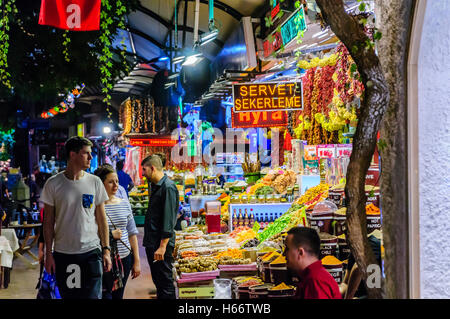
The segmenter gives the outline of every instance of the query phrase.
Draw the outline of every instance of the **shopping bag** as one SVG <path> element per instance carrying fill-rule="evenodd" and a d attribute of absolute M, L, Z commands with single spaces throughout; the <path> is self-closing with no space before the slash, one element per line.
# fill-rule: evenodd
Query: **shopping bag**
<path fill-rule="evenodd" d="M 38 289 L 37 299 L 61 299 L 61 297 L 56 283 L 56 279 L 55 275 L 48 274 L 43 266 L 43 264 L 41 264 L 41 269 L 40 273 L 41 275 L 38 282 L 36 289 Z"/>

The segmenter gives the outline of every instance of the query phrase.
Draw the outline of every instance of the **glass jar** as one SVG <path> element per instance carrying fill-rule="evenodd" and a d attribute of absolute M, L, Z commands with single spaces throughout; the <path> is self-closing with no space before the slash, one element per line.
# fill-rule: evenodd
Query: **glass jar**
<path fill-rule="evenodd" d="M 258 203 L 258 199 L 257 199 L 256 195 L 252 195 L 250 196 L 250 200 L 249 202 L 253 204 L 254 204 Z"/>
<path fill-rule="evenodd" d="M 266 202 L 265 197 L 265 195 L 259 195 L 258 198 L 258 203 L 259 203 L 261 204 Z"/>
<path fill-rule="evenodd" d="M 272 194 L 268 194 L 266 197 L 266 203 L 273 203 L 273 196 Z"/>
<path fill-rule="evenodd" d="M 276 203 L 280 203 L 281 201 L 281 196 L 280 194 L 277 194 L 273 195 L 273 202 Z"/>
<path fill-rule="evenodd" d="M 243 195 L 241 198 L 241 203 L 243 204 L 247 204 L 248 202 L 248 196 L 247 195 Z"/>

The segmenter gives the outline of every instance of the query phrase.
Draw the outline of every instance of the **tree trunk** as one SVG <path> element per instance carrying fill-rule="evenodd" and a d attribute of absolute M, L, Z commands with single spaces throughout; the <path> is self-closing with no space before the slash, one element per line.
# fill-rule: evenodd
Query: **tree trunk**
<path fill-rule="evenodd" d="M 381 136 L 385 146 L 380 152 L 382 160 L 381 185 L 381 205 L 383 213 L 383 239 L 385 250 L 384 264 L 386 277 L 385 284 L 386 298 L 408 298 L 409 247 L 408 242 L 408 187 L 407 138 L 407 74 L 408 52 L 411 29 L 415 5 L 415 0 L 377 0 L 376 6 L 377 14 L 377 27 L 382 33 L 382 38 L 378 43 L 378 52 L 390 93 L 390 102 L 382 123 Z"/>
<path fill-rule="evenodd" d="M 323 18 L 330 26 L 332 30 L 347 47 L 357 66 L 365 88 L 365 96 L 361 107 L 361 111 L 355 135 L 353 141 L 353 148 L 347 172 L 347 181 L 345 189 L 345 195 L 347 199 L 347 229 L 346 234 L 349 245 L 358 267 L 366 281 L 368 276 L 367 267 L 372 264 L 377 264 L 374 254 L 367 238 L 365 203 L 366 203 L 365 188 L 365 177 L 375 149 L 377 139 L 377 135 L 382 117 L 389 103 L 389 92 L 379 60 L 372 48 L 366 49 L 365 44 L 368 38 L 356 19 L 346 13 L 342 0 L 316 0 L 321 10 Z M 381 288 L 367 288 L 369 298 L 382 298 Z"/>

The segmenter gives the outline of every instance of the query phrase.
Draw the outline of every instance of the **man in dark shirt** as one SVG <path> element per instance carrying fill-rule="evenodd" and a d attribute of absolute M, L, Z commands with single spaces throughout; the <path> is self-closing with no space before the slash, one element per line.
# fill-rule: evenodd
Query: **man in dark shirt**
<path fill-rule="evenodd" d="M 149 203 L 144 225 L 144 234 L 143 245 L 146 249 L 147 257 L 151 271 L 153 280 L 157 290 L 157 299 L 176 299 L 172 268 L 173 258 L 173 251 L 175 244 L 175 234 L 174 230 L 176 222 L 179 203 L 179 196 L 178 191 L 174 183 L 164 174 L 161 160 L 159 156 L 155 155 L 151 155 L 143 160 L 141 164 L 142 168 L 143 174 L 151 184 L 151 193 Z"/>
<path fill-rule="evenodd" d="M 300 281 L 297 290 L 296 297 L 302 299 L 342 299 L 337 282 L 334 279 L 326 270 L 319 259 L 320 251 L 320 239 L 315 229 L 303 227 L 295 227 L 288 231 L 288 235 L 286 239 L 286 246 L 284 254 L 287 261 L 287 267 L 292 271 L 298 275 Z"/>
<path fill-rule="evenodd" d="M 119 185 L 121 185 L 125 190 L 128 197 L 128 193 L 134 186 L 134 184 L 130 176 L 130 175 L 123 171 L 124 163 L 123 161 L 119 161 L 116 166 L 117 176 L 118 174 Z"/>

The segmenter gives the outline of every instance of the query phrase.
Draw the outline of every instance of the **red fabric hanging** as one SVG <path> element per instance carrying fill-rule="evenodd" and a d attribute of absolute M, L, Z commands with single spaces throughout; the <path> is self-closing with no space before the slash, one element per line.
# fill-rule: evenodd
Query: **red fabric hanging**
<path fill-rule="evenodd" d="M 99 30 L 100 26 L 100 22 L 101 0 L 41 0 L 41 5 L 39 19 L 39 24 L 52 26 L 58 28 L 73 31 L 88 31 Z"/>
<path fill-rule="evenodd" d="M 286 135 L 284 139 L 283 149 L 286 151 L 292 151 L 291 137 L 292 139 L 291 135 L 287 129 L 286 131 Z"/>

